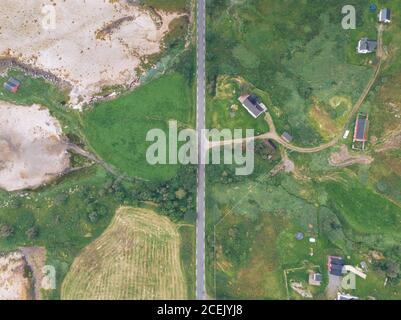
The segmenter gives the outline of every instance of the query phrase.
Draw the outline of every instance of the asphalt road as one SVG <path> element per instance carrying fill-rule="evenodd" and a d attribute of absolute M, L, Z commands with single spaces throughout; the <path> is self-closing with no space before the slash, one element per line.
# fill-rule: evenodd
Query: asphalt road
<path fill-rule="evenodd" d="M 206 13 L 206 7 L 205 0 L 198 0 L 197 15 L 197 123 L 198 145 L 198 155 L 199 159 L 197 195 L 197 215 L 196 238 L 196 297 L 198 300 L 202 300 L 206 299 L 205 272 L 205 158 L 205 139 L 203 133 L 205 126 L 205 65 L 206 45 L 205 41 L 206 23 L 205 17 Z"/>

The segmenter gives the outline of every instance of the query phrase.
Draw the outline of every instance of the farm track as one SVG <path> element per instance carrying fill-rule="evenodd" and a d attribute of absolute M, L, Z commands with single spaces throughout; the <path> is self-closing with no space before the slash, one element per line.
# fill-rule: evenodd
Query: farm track
<path fill-rule="evenodd" d="M 174 224 L 164 217 L 159 216 L 152 212 L 145 210 L 129 208 L 120 208 L 111 224 L 104 233 L 81 252 L 72 265 L 63 283 L 61 295 L 63 299 L 75 299 L 82 300 L 93 299 L 120 300 L 133 299 L 137 300 L 158 299 L 187 299 L 187 290 L 180 259 L 180 236 Z"/>
<path fill-rule="evenodd" d="M 242 143 L 258 140 L 270 139 L 276 141 L 284 147 L 290 150 L 301 153 L 316 153 L 334 146 L 339 142 L 342 136 L 342 132 L 339 132 L 335 138 L 329 142 L 315 147 L 300 147 L 289 143 L 279 136 L 276 130 L 274 122 L 270 114 L 268 112 L 265 117 L 265 118 L 269 126 L 269 132 L 261 135 L 249 138 L 221 141 L 209 142 L 206 147 L 209 149 L 220 146 Z M 380 73 L 384 58 L 383 43 L 382 38 L 383 40 L 384 25 L 380 24 L 378 27 L 378 41 L 377 56 L 378 62 L 375 68 L 375 71 L 358 100 L 353 107 L 344 126 L 343 131 L 348 128 L 353 118 L 362 106 L 378 77 Z"/>
<path fill-rule="evenodd" d="M 67 141 L 64 141 L 68 151 L 72 152 L 81 156 L 101 166 L 108 172 L 112 175 L 119 180 L 127 181 L 132 182 L 136 180 L 144 181 L 146 180 L 138 177 L 131 178 L 121 174 L 111 165 L 95 154 L 90 152 L 75 144 Z M 61 174 L 63 175 L 80 170 L 87 167 L 83 167 L 81 168 L 71 168 L 67 171 Z"/>

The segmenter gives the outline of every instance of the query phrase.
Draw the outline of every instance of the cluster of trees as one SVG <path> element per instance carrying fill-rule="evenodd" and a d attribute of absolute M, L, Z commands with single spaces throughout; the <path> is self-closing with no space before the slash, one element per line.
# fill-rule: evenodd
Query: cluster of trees
<path fill-rule="evenodd" d="M 385 260 L 380 260 L 375 262 L 374 266 L 385 273 L 390 283 L 395 284 L 399 284 L 401 277 L 400 269 L 401 261 L 401 245 L 396 245 L 385 251 L 384 256 L 385 254 Z"/>
<path fill-rule="evenodd" d="M 7 223 L 4 223 L 0 224 L 0 239 L 5 239 L 5 240 L 13 238 L 15 234 L 15 227 L 11 224 Z M 34 225 L 25 230 L 25 235 L 26 239 L 32 241 L 38 238 L 39 234 L 39 227 L 35 225 Z"/>
<path fill-rule="evenodd" d="M 131 191 L 132 200 L 137 201 L 150 201 L 156 203 L 160 211 L 175 220 L 180 220 L 195 214 L 196 210 L 196 166 L 183 166 L 177 176 L 169 181 L 161 182 L 155 182 L 139 183 L 135 185 Z"/>
<path fill-rule="evenodd" d="M 190 88 L 193 84 L 196 71 L 196 59 L 195 48 L 192 46 L 184 52 L 181 56 L 178 62 L 174 67 L 176 71 L 183 75 Z"/>
<path fill-rule="evenodd" d="M 166 215 L 175 220 L 180 220 L 195 214 L 196 202 L 196 166 L 183 166 L 177 176 L 169 181 L 155 182 L 150 182 L 138 181 L 131 183 L 114 179 L 110 179 L 99 189 L 88 188 L 81 191 L 81 196 L 85 204 L 86 215 L 89 221 L 96 224 L 100 219 L 108 214 L 108 207 L 103 199 L 112 198 L 113 202 L 124 205 L 138 206 L 140 202 L 152 202 L 156 204 L 161 212 Z M 59 205 L 67 199 L 62 195 L 58 195 L 55 200 Z"/>
<path fill-rule="evenodd" d="M 157 205 L 158 211 L 176 221 L 185 220 L 192 223 L 196 217 L 196 180 L 197 166 L 182 166 L 177 176 L 170 180 L 157 182 L 146 182 L 142 181 L 128 182 L 110 178 L 100 186 L 82 186 L 79 193 L 73 197 L 64 192 L 54 195 L 54 221 L 56 225 L 62 222 L 76 224 L 83 218 L 93 224 L 97 224 L 104 218 L 113 214 L 116 206 L 123 205 L 138 206 L 142 202 L 152 202 Z M 24 242 L 36 240 L 40 235 L 40 229 L 34 214 L 24 208 L 23 200 L 18 199 L 14 206 L 18 213 L 12 222 L 6 220 L 0 221 L 0 240 Z M 78 213 L 64 218 L 63 212 L 72 210 Z"/>
<path fill-rule="evenodd" d="M 242 176 L 236 175 L 235 169 L 235 165 L 228 165 L 220 164 L 218 165 L 212 165 L 208 166 L 208 179 L 211 183 L 215 183 L 230 184 L 240 182 L 245 180 L 247 176 Z"/>

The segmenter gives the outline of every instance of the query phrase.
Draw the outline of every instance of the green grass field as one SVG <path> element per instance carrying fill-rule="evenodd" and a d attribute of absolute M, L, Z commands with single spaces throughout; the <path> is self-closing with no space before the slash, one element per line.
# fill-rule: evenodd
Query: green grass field
<path fill-rule="evenodd" d="M 160 129 L 168 134 L 168 121 L 176 120 L 180 129 L 191 128 L 193 123 L 193 113 L 191 92 L 183 78 L 178 74 L 167 75 L 115 100 L 97 105 L 84 115 L 85 133 L 89 141 L 90 146 L 105 160 L 116 167 L 120 171 L 127 176 L 153 180 L 166 180 L 175 176 L 179 169 L 179 165 L 149 165 L 146 159 L 146 152 L 152 142 L 146 142 L 146 136 L 149 130 Z"/>

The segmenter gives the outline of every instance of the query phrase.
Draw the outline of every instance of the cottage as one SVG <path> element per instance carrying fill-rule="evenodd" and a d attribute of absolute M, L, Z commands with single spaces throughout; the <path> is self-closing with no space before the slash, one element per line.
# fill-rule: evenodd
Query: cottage
<path fill-rule="evenodd" d="M 381 8 L 378 18 L 380 23 L 390 23 L 391 21 L 391 10 L 386 8 L 382 9 Z"/>
<path fill-rule="evenodd" d="M 246 95 L 242 96 L 238 99 L 246 110 L 255 118 L 258 118 L 261 114 L 265 113 L 267 109 L 266 107 L 255 94 L 250 94 L 252 95 Z"/>
<path fill-rule="evenodd" d="M 309 284 L 313 286 L 320 286 L 322 282 L 322 275 L 319 273 L 309 273 Z"/>
<path fill-rule="evenodd" d="M 284 132 L 281 137 L 283 139 L 287 142 L 290 143 L 292 142 L 293 138 L 288 132 Z"/>
<path fill-rule="evenodd" d="M 370 40 L 366 37 L 359 40 L 357 50 L 359 54 L 364 54 L 371 53 L 375 51 L 377 47 L 377 41 L 373 40 Z"/>
<path fill-rule="evenodd" d="M 8 91 L 13 92 L 11 93 L 15 93 L 19 90 L 20 84 L 20 82 L 14 78 L 10 78 L 7 82 L 4 83 L 4 88 Z"/>
<path fill-rule="evenodd" d="M 344 261 L 342 257 L 333 256 L 329 256 L 328 259 L 328 269 L 330 274 L 336 276 L 342 276 L 343 273 Z"/>

